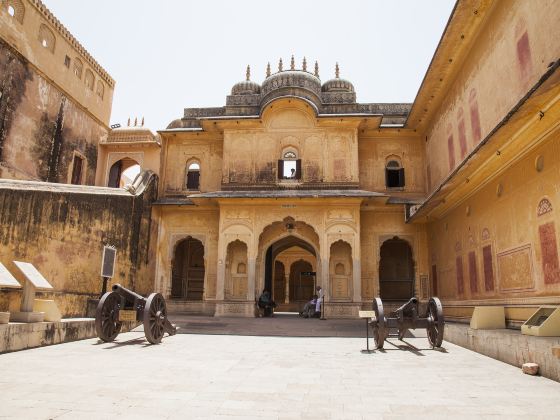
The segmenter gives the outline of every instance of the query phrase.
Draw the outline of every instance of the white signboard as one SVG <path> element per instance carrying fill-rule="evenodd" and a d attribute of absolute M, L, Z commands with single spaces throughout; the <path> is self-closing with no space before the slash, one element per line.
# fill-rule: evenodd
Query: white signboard
<path fill-rule="evenodd" d="M 0 265 L 0 287 L 13 288 L 19 288 L 22 286 L 21 285 L 16 279 L 7 269 L 1 262 Z"/>
<path fill-rule="evenodd" d="M 50 284 L 34 266 L 33 264 L 24 262 L 14 261 L 14 263 L 20 270 L 24 275 L 29 282 L 37 289 L 49 290 L 54 288 Z"/>
<path fill-rule="evenodd" d="M 101 268 L 101 276 L 110 278 L 114 277 L 114 269 L 116 257 L 116 249 L 111 246 L 104 246 L 103 253 Z"/>

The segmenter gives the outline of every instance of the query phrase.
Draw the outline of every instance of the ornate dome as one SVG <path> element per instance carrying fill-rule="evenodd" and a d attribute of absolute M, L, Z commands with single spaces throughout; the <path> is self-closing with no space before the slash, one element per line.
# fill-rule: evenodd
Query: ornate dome
<path fill-rule="evenodd" d="M 350 81 L 343 79 L 339 77 L 339 67 L 337 62 L 335 70 L 335 78 L 329 80 L 322 85 L 321 90 L 323 92 L 343 92 L 354 93 L 354 87 Z"/>
<path fill-rule="evenodd" d="M 259 84 L 255 82 L 250 81 L 250 68 L 251 67 L 247 66 L 246 80 L 238 83 L 233 86 L 231 91 L 231 95 L 245 95 L 260 94 L 261 88 Z"/>

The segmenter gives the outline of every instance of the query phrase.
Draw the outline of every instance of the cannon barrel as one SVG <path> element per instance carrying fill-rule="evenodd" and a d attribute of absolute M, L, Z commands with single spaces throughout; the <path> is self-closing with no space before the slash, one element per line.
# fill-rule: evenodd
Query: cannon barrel
<path fill-rule="evenodd" d="M 418 301 L 419 300 L 415 297 L 412 297 L 410 300 L 398 308 L 393 312 L 398 313 L 403 313 L 408 310 L 412 309 L 413 307 L 417 305 Z"/>
<path fill-rule="evenodd" d="M 112 286 L 112 290 L 125 298 L 126 301 L 130 303 L 134 303 L 136 299 L 137 300 L 143 301 L 147 300 L 142 296 L 124 287 L 119 284 L 116 284 Z"/>

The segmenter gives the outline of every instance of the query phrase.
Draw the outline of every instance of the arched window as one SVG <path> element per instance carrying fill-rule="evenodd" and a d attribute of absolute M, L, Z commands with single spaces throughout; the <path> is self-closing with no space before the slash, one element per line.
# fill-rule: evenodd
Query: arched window
<path fill-rule="evenodd" d="M 100 81 L 102 80 L 98 80 L 97 85 L 97 87 L 96 92 L 98 96 L 102 99 L 103 99 L 104 95 L 104 84 Z"/>
<path fill-rule="evenodd" d="M 74 64 L 73 71 L 76 76 L 79 79 L 83 78 L 82 77 L 83 68 L 83 64 L 81 60 L 77 57 L 74 60 Z"/>
<path fill-rule="evenodd" d="M 90 69 L 86 69 L 85 76 L 85 84 L 88 89 L 92 91 L 94 90 L 94 88 L 95 78 L 93 73 Z"/>
<path fill-rule="evenodd" d="M 7 2 L 6 0 L 7 9 L 7 13 L 22 25 L 24 17 L 25 12 L 25 8 L 21 0 L 8 0 Z"/>
<path fill-rule="evenodd" d="M 398 161 L 394 160 L 389 160 L 386 165 L 385 174 L 386 172 L 386 188 L 403 188 L 405 185 L 405 180 L 404 169 Z"/>
<path fill-rule="evenodd" d="M 191 190 L 198 191 L 200 186 L 200 164 L 195 161 L 188 163 L 187 167 L 186 182 L 186 186 L 187 190 Z"/>
<path fill-rule="evenodd" d="M 283 151 L 282 155 L 282 159 L 278 160 L 278 179 L 301 179 L 301 159 L 298 159 L 297 151 L 293 148 L 288 148 Z"/>
<path fill-rule="evenodd" d="M 56 42 L 54 33 L 44 24 L 41 24 L 39 30 L 38 40 L 44 48 L 49 50 L 53 54 L 55 50 L 55 42 Z"/>

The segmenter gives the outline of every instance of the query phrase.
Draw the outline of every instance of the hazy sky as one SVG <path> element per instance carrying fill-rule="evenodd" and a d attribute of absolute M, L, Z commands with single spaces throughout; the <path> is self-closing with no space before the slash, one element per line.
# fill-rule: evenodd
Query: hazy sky
<path fill-rule="evenodd" d="M 295 55 L 297 69 L 305 55 L 310 67 L 318 60 L 322 82 L 334 77 L 335 62 L 339 62 L 342 77 L 354 83 L 358 102 L 409 102 L 413 101 L 453 7 L 455 0 L 337 0 L 230 1 L 144 0 L 42 0 L 116 81 L 111 122 L 125 125 L 128 117 L 145 116 L 147 126 L 155 130 L 165 128 L 171 120 L 181 117 L 185 107 L 223 106 L 232 86 L 244 78 L 247 64 L 251 65 L 253 80 L 260 83 L 264 78 L 267 61 L 276 72 L 279 57 L 283 58 L 285 68 L 289 65 L 291 54 Z"/>

